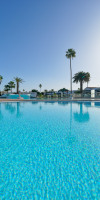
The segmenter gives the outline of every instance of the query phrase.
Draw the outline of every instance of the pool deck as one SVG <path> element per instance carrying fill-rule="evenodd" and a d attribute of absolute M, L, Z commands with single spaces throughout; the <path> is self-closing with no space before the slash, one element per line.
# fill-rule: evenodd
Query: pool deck
<path fill-rule="evenodd" d="M 100 98 L 96 99 L 85 98 L 81 98 L 77 99 L 79 98 L 69 99 L 2 99 L 1 97 L 0 102 L 24 102 L 22 101 L 27 102 L 32 102 L 30 101 L 38 102 L 36 101 L 42 102 L 46 101 L 47 102 L 51 102 L 49 101 L 54 102 L 54 101 L 56 102 L 60 101 L 59 102 L 63 101 L 67 101 L 70 102 L 68 101 L 75 102 L 79 101 L 77 102 L 82 101 L 92 101 L 90 102 L 95 101 L 100 102 Z"/>

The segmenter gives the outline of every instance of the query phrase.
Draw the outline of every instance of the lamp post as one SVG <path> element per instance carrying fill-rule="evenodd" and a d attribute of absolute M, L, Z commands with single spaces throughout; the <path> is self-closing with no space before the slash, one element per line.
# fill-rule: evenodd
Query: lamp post
<path fill-rule="evenodd" d="M 2 81 L 0 78 L 0 86 Z M 1 95 L 1 89 L 0 91 L 0 97 Z"/>

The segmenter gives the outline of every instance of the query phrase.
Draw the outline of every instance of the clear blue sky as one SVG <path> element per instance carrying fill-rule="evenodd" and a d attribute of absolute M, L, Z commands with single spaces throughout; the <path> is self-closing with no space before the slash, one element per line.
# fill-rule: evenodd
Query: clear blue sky
<path fill-rule="evenodd" d="M 72 62 L 73 74 L 79 71 L 88 71 L 91 73 L 91 77 L 90 86 L 100 86 L 100 0 L 55 0 L 0 0 L 0 73 L 4 78 L 1 87 L 2 90 L 5 84 L 6 84 L 16 76 L 23 78 L 25 82 L 20 85 L 20 89 L 30 90 L 34 88 L 38 89 L 38 85 L 41 83 L 43 86 L 42 90 L 47 89 L 54 89 L 56 90 L 60 88 L 65 87 L 69 89 L 70 85 L 69 84 L 69 60 L 66 60 L 65 53 L 68 48 L 74 48 L 76 51 L 76 58 L 74 58 Z M 73 89 L 79 88 L 79 85 L 73 83 Z"/>

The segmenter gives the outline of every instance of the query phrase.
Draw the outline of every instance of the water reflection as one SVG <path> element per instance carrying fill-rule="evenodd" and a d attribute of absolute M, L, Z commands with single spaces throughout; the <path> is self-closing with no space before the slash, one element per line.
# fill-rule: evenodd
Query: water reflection
<path fill-rule="evenodd" d="M 1 106 L 1 102 L 0 104 L 0 120 L 2 120 L 3 116 Z"/>
<path fill-rule="evenodd" d="M 68 102 L 64 101 L 66 102 L 62 101 L 58 101 L 58 104 L 64 106 L 68 105 L 70 103 Z"/>
<path fill-rule="evenodd" d="M 91 104 L 91 102 L 84 103 L 80 103 L 64 102 L 62 101 L 58 102 L 52 101 L 54 102 L 41 102 L 35 101 L 37 102 L 29 102 L 33 104 L 31 105 L 35 105 L 34 106 L 38 104 L 38 109 L 41 110 L 43 109 L 43 105 L 48 103 L 53 105 L 57 104 L 62 106 L 66 106 L 69 105 L 70 107 L 70 132 L 71 134 L 72 125 L 73 115 L 75 120 L 76 121 L 82 123 L 88 122 L 90 120 L 89 111 L 88 113 L 88 108 L 92 106 L 93 107 Z M 23 110 L 24 110 L 24 105 L 25 103 L 25 107 L 27 103 L 25 102 L 21 103 L 19 102 L 13 103 L 15 102 L 9 103 L 11 102 L 7 102 L 3 104 L 3 108 L 4 106 L 6 111 L 9 111 L 10 114 L 15 114 L 16 112 L 16 117 L 19 117 L 23 115 L 22 109 Z M 72 107 L 74 106 L 75 103 L 77 107 L 77 103 L 79 106 L 79 111 L 73 113 Z M 0 119 L 4 118 L 3 117 L 3 114 L 2 103 L 0 103 Z M 100 106 L 100 103 L 99 102 L 95 102 L 97 103 L 94 103 L 94 107 L 99 106 Z M 20 108 L 22 108 L 23 106 L 23 109 Z M 85 112 L 84 110 L 85 107 Z M 86 110 L 87 107 L 87 112 Z"/>
<path fill-rule="evenodd" d="M 57 102 L 53 101 L 44 101 L 44 104 L 48 104 L 48 103 L 53 105 L 54 104 Z"/>
<path fill-rule="evenodd" d="M 34 105 L 38 104 L 38 101 L 33 101 L 31 102 L 33 106 Z"/>
<path fill-rule="evenodd" d="M 100 108 L 100 102 L 96 102 L 92 101 L 93 102 L 84 102 L 84 105 L 87 107 L 91 108 L 92 107 L 96 107 Z"/>
<path fill-rule="evenodd" d="M 32 101 L 32 103 L 31 101 L 32 105 L 37 105 L 38 104 L 39 105 L 39 109 L 42 110 L 42 103 L 37 101 Z"/>
<path fill-rule="evenodd" d="M 79 112 L 75 112 L 74 115 L 75 122 L 76 121 L 82 123 L 88 122 L 90 119 L 89 112 L 88 111 L 86 112 L 83 111 L 83 103 L 81 103 L 79 104 L 80 108 L 80 111 Z"/>
<path fill-rule="evenodd" d="M 22 112 L 20 110 L 21 105 L 20 102 L 17 102 L 16 105 L 17 105 L 16 110 L 16 117 L 18 117 L 22 116 Z"/>
<path fill-rule="evenodd" d="M 70 107 L 69 113 L 70 111 L 69 116 L 70 116 L 69 123 L 69 132 L 67 136 L 67 139 L 68 145 L 72 145 L 71 146 L 75 144 L 76 142 L 77 144 L 77 139 L 75 134 L 74 136 L 72 129 L 73 131 L 73 109 L 72 111 L 73 107 L 73 103 L 71 102 L 69 103 L 68 101 L 68 103 Z"/>
<path fill-rule="evenodd" d="M 100 102 L 95 102 L 95 107 L 98 106 L 96 107 L 100 107 Z"/>
<path fill-rule="evenodd" d="M 42 110 L 42 105 L 40 103 L 39 109 Z"/>
<path fill-rule="evenodd" d="M 22 113 L 20 110 L 21 104 L 19 102 L 13 103 L 8 103 L 10 102 L 6 103 L 5 104 L 5 110 L 9 111 L 10 114 L 12 114 L 16 113 L 16 116 L 19 117 L 23 114 Z"/>
<path fill-rule="evenodd" d="M 89 121 L 90 117 L 88 111 L 84 112 L 84 104 L 82 103 L 75 103 L 70 102 L 69 105 L 70 105 L 69 116 L 70 116 L 69 121 L 69 131 L 67 137 L 67 141 L 69 145 L 70 145 L 74 144 L 73 145 L 77 143 L 77 139 L 76 135 L 75 135 L 73 130 L 74 130 L 73 126 L 74 126 L 73 120 L 78 121 L 76 122 L 84 123 Z M 76 104 L 77 107 L 77 104 L 79 105 L 79 112 L 74 112 L 73 109 L 75 104 Z M 74 115 L 74 120 L 73 118 Z"/>
<path fill-rule="evenodd" d="M 93 102 L 84 102 L 84 104 L 87 108 L 92 106 L 91 103 Z"/>
<path fill-rule="evenodd" d="M 5 110 L 9 111 L 11 114 L 15 113 L 16 109 L 16 106 L 13 105 L 13 103 L 5 103 Z"/>

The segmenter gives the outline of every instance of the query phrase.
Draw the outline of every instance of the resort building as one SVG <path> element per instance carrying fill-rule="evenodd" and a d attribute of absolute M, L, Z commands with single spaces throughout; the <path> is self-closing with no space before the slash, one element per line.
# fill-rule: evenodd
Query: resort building
<path fill-rule="evenodd" d="M 100 95 L 100 87 L 86 87 L 83 92 L 84 97 L 88 97 L 86 96 L 91 97 L 98 97 L 99 99 Z"/>

